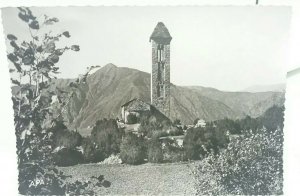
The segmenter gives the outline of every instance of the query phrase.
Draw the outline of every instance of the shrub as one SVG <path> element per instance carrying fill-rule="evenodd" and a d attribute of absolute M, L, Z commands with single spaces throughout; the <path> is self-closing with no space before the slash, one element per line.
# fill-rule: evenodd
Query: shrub
<path fill-rule="evenodd" d="M 129 133 L 122 139 L 120 157 L 124 163 L 133 164 L 139 164 L 143 163 L 145 156 L 145 148 L 143 139 L 141 137 L 137 137 L 135 134 Z"/>
<path fill-rule="evenodd" d="M 68 148 L 74 148 L 81 145 L 82 137 L 78 132 L 70 131 L 67 128 L 62 122 L 58 122 L 55 127 L 51 128 L 53 129 L 53 146 L 54 148 L 60 146 L 62 146 Z"/>
<path fill-rule="evenodd" d="M 224 131 L 228 131 L 232 134 L 241 134 L 241 125 L 237 122 L 233 120 L 225 118 L 226 119 L 218 120 L 214 122 L 218 128 L 224 130 Z M 245 127 L 248 128 L 250 127 Z"/>
<path fill-rule="evenodd" d="M 57 166 L 70 166 L 78 164 L 83 162 L 83 157 L 82 153 L 76 150 L 77 149 L 64 148 L 55 153 L 53 158 L 54 162 Z"/>
<path fill-rule="evenodd" d="M 217 127 L 216 127 L 209 125 L 210 126 L 193 128 L 188 129 L 183 144 L 187 158 L 193 160 L 197 160 L 201 159 L 211 151 L 213 151 L 217 153 L 220 149 L 226 147 L 226 146 L 228 142 L 228 138 L 224 130 Z"/>
<path fill-rule="evenodd" d="M 85 163 L 93 163 L 103 161 L 105 158 L 105 156 L 101 150 L 97 148 L 97 147 L 95 143 L 91 141 L 90 137 L 86 138 L 84 138 L 82 142 L 83 154 L 83 159 Z"/>
<path fill-rule="evenodd" d="M 250 195 L 259 195 L 282 194 L 283 179 L 282 158 L 283 133 L 280 129 L 271 133 L 265 129 L 261 129 L 258 133 L 254 134 L 250 131 L 245 132 L 244 134 L 232 140 L 229 144 L 226 150 L 223 151 L 218 155 L 211 154 L 201 162 L 196 172 L 197 186 L 199 195 L 237 194 Z"/>
<path fill-rule="evenodd" d="M 181 121 L 179 119 L 175 119 L 173 123 L 173 125 L 181 125 Z"/>
<path fill-rule="evenodd" d="M 193 121 L 193 125 L 196 125 L 200 119 L 201 118 L 197 118 Z"/>
<path fill-rule="evenodd" d="M 99 150 L 103 153 L 104 157 L 105 158 L 109 157 L 112 154 L 116 154 L 120 152 L 120 147 L 121 139 L 123 134 L 121 130 L 118 127 L 116 120 L 112 119 L 106 120 L 108 119 L 104 119 L 96 122 L 96 126 L 93 129 L 91 133 L 91 142 L 95 144 L 95 148 Z"/>
<path fill-rule="evenodd" d="M 138 119 L 136 115 L 131 113 L 127 115 L 127 124 L 136 124 L 138 121 Z"/>
<path fill-rule="evenodd" d="M 173 162 L 187 161 L 186 157 L 185 153 L 184 148 L 179 146 L 175 140 L 169 139 L 167 139 L 163 141 L 163 151 L 164 161 Z"/>
<path fill-rule="evenodd" d="M 163 162 L 163 156 L 162 147 L 161 143 L 158 138 L 151 138 L 148 142 L 148 162 L 157 163 L 159 163 Z"/>
<path fill-rule="evenodd" d="M 169 134 L 167 135 L 173 136 L 177 136 L 185 134 L 184 133 L 184 132 L 181 128 L 175 127 L 170 127 L 169 130 Z"/>

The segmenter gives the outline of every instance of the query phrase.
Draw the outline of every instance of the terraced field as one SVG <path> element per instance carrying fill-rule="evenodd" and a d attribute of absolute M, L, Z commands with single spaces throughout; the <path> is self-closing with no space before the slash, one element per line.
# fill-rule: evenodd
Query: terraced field
<path fill-rule="evenodd" d="M 159 195 L 195 195 L 194 180 L 192 173 L 195 165 L 194 163 L 178 163 L 156 164 L 146 163 L 148 164 L 139 165 L 135 166 L 122 164 L 123 165 L 109 165 L 89 164 L 79 165 L 68 167 L 62 167 L 58 169 L 73 177 L 71 180 L 79 179 L 84 180 L 92 176 L 104 175 L 105 179 L 111 182 L 111 186 L 107 188 L 100 187 L 95 190 L 98 194 L 105 195 Z"/>

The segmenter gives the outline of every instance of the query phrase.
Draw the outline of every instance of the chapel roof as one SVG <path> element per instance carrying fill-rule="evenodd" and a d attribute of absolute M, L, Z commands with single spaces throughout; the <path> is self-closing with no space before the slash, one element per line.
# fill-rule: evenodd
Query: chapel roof
<path fill-rule="evenodd" d="M 143 111 L 150 110 L 151 105 L 148 103 L 147 103 L 140 99 L 136 98 L 135 98 L 131 100 L 121 106 L 121 107 L 125 107 L 128 109 L 126 110 L 135 111 Z"/>

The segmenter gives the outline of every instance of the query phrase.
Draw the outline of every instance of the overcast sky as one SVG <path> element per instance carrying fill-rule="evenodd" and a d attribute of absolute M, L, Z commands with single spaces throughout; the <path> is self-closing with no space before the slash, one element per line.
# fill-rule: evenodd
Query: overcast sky
<path fill-rule="evenodd" d="M 283 83 L 285 79 L 286 50 L 289 33 L 289 27 L 291 10 L 287 7 L 234 7 L 230 6 L 218 7 L 210 6 L 206 7 L 66 7 L 44 8 L 32 8 L 33 13 L 38 16 L 42 14 L 56 17 L 61 21 L 50 28 L 54 32 L 61 32 L 68 30 L 72 37 L 61 41 L 62 45 L 78 44 L 81 48 L 80 52 L 67 52 L 61 59 L 59 63 L 61 72 L 60 77 L 67 78 L 73 78 L 84 72 L 87 66 L 96 65 L 104 65 L 108 63 L 112 63 L 120 67 L 132 67 L 147 72 L 151 72 L 151 46 L 149 38 L 157 22 L 161 21 L 165 24 L 173 38 L 171 42 L 171 82 L 178 85 L 198 85 L 232 91 L 241 90 L 254 85 L 265 85 Z M 28 28 L 17 16 L 18 12 L 17 8 L 4 8 L 3 13 L 4 33 L 13 33 L 21 39 L 28 39 Z"/>

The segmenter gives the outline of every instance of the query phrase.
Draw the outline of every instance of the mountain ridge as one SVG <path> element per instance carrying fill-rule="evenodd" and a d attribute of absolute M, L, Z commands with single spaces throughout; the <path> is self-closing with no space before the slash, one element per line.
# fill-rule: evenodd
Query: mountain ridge
<path fill-rule="evenodd" d="M 150 74 L 139 70 L 125 67 L 118 67 L 113 64 L 109 64 L 99 69 L 92 74 L 88 76 L 86 84 L 77 91 L 75 96 L 69 103 L 66 114 L 64 116 L 68 126 L 73 129 L 82 129 L 93 125 L 98 120 L 104 118 L 113 118 L 120 117 L 121 109 L 121 105 L 134 98 L 139 98 L 150 103 Z M 280 92 L 261 92 L 257 93 L 245 92 L 225 92 L 210 87 L 192 86 L 187 87 L 171 84 L 171 92 L 170 101 L 171 109 L 170 116 L 171 120 L 180 119 L 183 124 L 191 124 L 197 118 L 202 118 L 208 121 L 226 118 L 236 119 L 245 117 L 247 115 L 254 117 L 258 117 L 271 106 L 276 105 L 283 106 L 284 100 L 284 93 Z M 73 79 L 60 79 L 55 81 L 54 85 L 66 90 L 68 90 L 68 83 Z"/>

